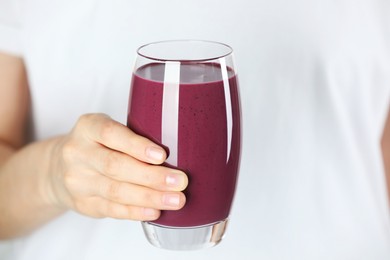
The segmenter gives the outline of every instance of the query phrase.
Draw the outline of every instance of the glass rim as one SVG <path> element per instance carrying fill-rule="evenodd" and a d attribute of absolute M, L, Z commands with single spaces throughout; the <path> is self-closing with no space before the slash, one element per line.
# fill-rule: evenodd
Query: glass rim
<path fill-rule="evenodd" d="M 137 50 L 137 54 L 140 56 L 150 60 L 161 62 L 177 61 L 178 62 L 205 62 L 214 60 L 229 56 L 233 53 L 232 47 L 227 44 L 221 42 L 208 40 L 186 39 L 179 39 L 177 40 L 165 40 L 152 42 L 145 44 L 141 45 Z M 175 44 L 179 43 L 189 43 L 206 44 L 210 45 L 223 47 L 225 49 L 222 52 L 214 55 L 208 55 L 207 57 L 197 58 L 169 58 L 168 56 L 162 57 L 164 56 L 156 57 L 158 55 L 153 55 L 145 53 L 145 48 L 152 47 L 158 45 Z"/>

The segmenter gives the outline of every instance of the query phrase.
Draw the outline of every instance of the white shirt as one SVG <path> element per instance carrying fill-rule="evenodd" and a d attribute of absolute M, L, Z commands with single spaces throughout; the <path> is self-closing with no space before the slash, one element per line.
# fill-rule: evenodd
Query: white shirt
<path fill-rule="evenodd" d="M 126 119 L 128 92 L 136 48 L 142 44 L 157 40 L 190 38 L 222 41 L 234 47 L 239 76 L 243 116 L 243 149 L 239 183 L 226 238 L 216 248 L 190 252 L 178 252 L 156 249 L 148 244 L 138 222 L 108 219 L 96 220 L 70 212 L 49 223 L 31 235 L 10 242 L 10 246 L 4 245 L 4 259 L 38 259 L 42 260 L 79 259 L 265 259 L 270 260 L 289 259 L 361 259 L 390 260 L 390 219 L 385 180 L 379 144 L 390 96 L 390 5 L 388 1 L 372 0 L 346 0 L 332 1 L 310 0 L 240 0 L 137 1 L 121 0 L 106 1 L 54 0 L 3 0 L 0 4 L 0 50 L 23 56 L 26 63 L 32 95 L 36 139 L 41 139 L 69 131 L 81 114 L 89 112 L 105 112 L 124 124 Z"/>

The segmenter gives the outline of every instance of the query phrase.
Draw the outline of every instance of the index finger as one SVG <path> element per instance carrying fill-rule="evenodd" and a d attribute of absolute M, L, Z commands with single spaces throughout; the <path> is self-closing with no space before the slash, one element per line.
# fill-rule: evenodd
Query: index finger
<path fill-rule="evenodd" d="M 86 120 L 89 126 L 86 133 L 88 138 L 105 146 L 111 149 L 125 153 L 141 161 L 153 164 L 162 164 L 166 158 L 166 153 L 164 149 L 150 140 L 133 132 L 133 131 L 126 126 L 112 119 L 108 116 L 104 114 L 90 114 L 82 117 L 81 120 Z"/>

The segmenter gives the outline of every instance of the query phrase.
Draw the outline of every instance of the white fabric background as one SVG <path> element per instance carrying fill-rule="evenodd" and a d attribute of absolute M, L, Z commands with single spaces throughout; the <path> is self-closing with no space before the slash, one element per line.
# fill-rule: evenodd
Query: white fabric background
<path fill-rule="evenodd" d="M 127 99 L 135 50 L 139 45 L 156 40 L 190 38 L 215 40 L 227 43 L 234 48 L 240 83 L 243 115 L 243 149 L 240 179 L 226 239 L 215 248 L 192 252 L 172 252 L 154 248 L 146 242 L 139 223 L 107 219 L 93 220 L 70 212 L 29 236 L 13 242 L 9 259 L 183 259 L 311 259 L 390 259 L 390 218 L 379 146 L 380 135 L 387 112 L 390 87 L 390 7 L 388 1 L 372 0 L 342 0 L 338 1 L 302 0 L 183 1 L 73 0 L 3 0 L 0 4 L 0 49 L 23 56 L 26 61 L 32 93 L 36 137 L 40 139 L 69 131 L 80 114 L 90 112 L 105 112 L 124 124 L 126 119 Z"/>

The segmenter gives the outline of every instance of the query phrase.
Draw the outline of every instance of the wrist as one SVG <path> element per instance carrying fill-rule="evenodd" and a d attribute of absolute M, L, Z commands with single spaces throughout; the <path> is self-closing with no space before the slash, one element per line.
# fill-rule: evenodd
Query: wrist
<path fill-rule="evenodd" d="M 66 209 L 65 205 L 60 200 L 58 184 L 59 183 L 61 163 L 58 156 L 60 149 L 60 147 L 64 137 L 61 136 L 46 140 L 43 144 L 45 147 L 44 151 L 42 155 L 42 168 L 39 172 L 40 176 L 39 190 L 39 194 L 45 206 L 61 211 L 65 211 Z"/>

